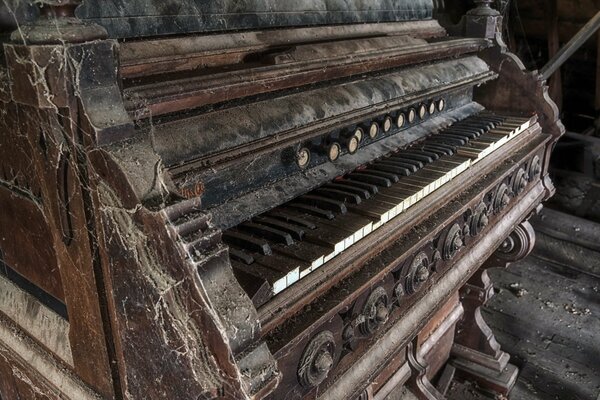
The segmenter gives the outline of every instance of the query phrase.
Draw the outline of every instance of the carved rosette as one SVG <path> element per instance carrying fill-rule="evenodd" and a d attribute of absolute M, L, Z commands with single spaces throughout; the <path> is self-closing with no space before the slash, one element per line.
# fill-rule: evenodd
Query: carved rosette
<path fill-rule="evenodd" d="M 300 360 L 298 368 L 298 377 L 300 382 L 304 387 L 309 388 L 317 386 L 326 379 L 334 364 L 335 346 L 335 340 L 333 334 L 329 331 L 322 331 L 313 338 L 306 347 Z"/>
<path fill-rule="evenodd" d="M 525 221 L 518 225 L 515 229 L 504 241 L 495 253 L 495 256 L 499 259 L 508 262 L 513 262 L 524 258 L 532 251 L 535 243 L 535 233 L 533 228 L 529 222 Z"/>
<path fill-rule="evenodd" d="M 389 307 L 388 309 L 389 301 L 386 290 L 380 286 L 375 289 L 369 296 L 366 301 L 364 306 L 363 313 L 365 319 L 361 326 L 361 331 L 365 334 L 372 334 L 376 332 L 379 327 L 383 325 L 387 321 L 389 314 Z"/>
<path fill-rule="evenodd" d="M 404 292 L 409 295 L 417 292 L 429 278 L 430 274 L 430 265 L 428 257 L 425 252 L 419 252 L 413 259 L 408 269 L 404 284 Z M 397 291 L 396 295 L 401 294 Z"/>

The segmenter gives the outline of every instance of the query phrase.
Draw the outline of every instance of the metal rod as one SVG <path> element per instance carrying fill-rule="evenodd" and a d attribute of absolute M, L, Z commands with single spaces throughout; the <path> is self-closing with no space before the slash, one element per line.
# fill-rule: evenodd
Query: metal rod
<path fill-rule="evenodd" d="M 600 28 L 600 10 L 586 25 L 582 27 L 574 37 L 555 54 L 541 70 L 541 75 L 544 80 L 546 80 L 575 52 Z"/>

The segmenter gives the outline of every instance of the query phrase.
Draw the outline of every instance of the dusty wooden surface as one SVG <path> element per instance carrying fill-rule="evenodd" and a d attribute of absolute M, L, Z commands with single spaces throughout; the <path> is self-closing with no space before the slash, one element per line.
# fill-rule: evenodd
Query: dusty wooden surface
<path fill-rule="evenodd" d="M 497 292 L 485 309 L 484 317 L 492 328 L 503 349 L 511 354 L 511 361 L 520 367 L 518 382 L 509 397 L 514 400 L 537 399 L 586 399 L 596 400 L 600 394 L 600 339 L 598 335 L 600 328 L 600 280 L 588 274 L 536 257 L 534 252 L 532 256 L 512 265 L 506 270 L 495 269 L 489 271 Z M 488 398 L 472 386 L 454 384 L 450 399 L 473 399 Z"/>

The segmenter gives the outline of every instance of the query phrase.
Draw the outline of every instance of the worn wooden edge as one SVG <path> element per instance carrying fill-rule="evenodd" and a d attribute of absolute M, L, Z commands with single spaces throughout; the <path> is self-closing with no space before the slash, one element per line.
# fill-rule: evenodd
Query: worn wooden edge
<path fill-rule="evenodd" d="M 401 385 L 407 382 L 410 377 L 411 373 L 411 369 L 408 363 L 409 362 L 405 362 L 385 383 L 373 396 L 373 400 L 385 400 L 389 394 Z"/>
<path fill-rule="evenodd" d="M 421 356 L 424 356 L 431 351 L 441 337 L 453 327 L 462 317 L 464 313 L 464 308 L 460 302 L 454 306 L 449 315 L 444 320 L 431 334 L 421 345 L 418 349 Z"/>
<path fill-rule="evenodd" d="M 74 365 L 69 339 L 69 331 L 70 327 L 69 322 L 41 303 L 31 295 L 18 287 L 4 277 L 0 276 L 0 313 L 2 313 L 16 324 L 25 332 L 59 358 L 70 366 Z"/>
<path fill-rule="evenodd" d="M 422 298 L 401 317 L 396 324 L 371 347 L 370 351 L 366 353 L 318 398 L 323 399 L 341 399 L 350 398 L 357 393 L 359 387 L 358 382 L 366 382 L 374 369 L 386 364 L 390 354 L 405 346 L 431 316 L 436 312 L 438 308 L 448 300 L 458 287 L 462 286 L 481 265 L 497 248 L 519 223 L 529 215 L 542 200 L 545 192 L 542 184 L 539 182 L 522 197 L 517 205 L 507 212 L 501 222 L 490 229 L 482 239 L 473 247 L 469 253 L 463 253 L 462 257 L 448 271 L 436 288 L 425 293 Z"/>
<path fill-rule="evenodd" d="M 276 31 L 258 31 L 238 32 L 223 34 L 200 34 L 191 36 L 138 41 L 123 42 L 120 46 L 120 52 L 121 74 L 125 77 L 131 77 L 164 72 L 171 72 L 182 67 L 188 68 L 188 58 L 202 58 L 208 54 L 221 53 L 233 53 L 263 50 L 273 46 L 291 45 L 295 43 L 347 39 L 378 35 L 409 35 L 420 38 L 440 37 L 445 35 L 445 30 L 434 20 L 397 23 L 378 23 L 309 27 L 282 29 Z"/>
<path fill-rule="evenodd" d="M 411 45 L 399 43 L 398 47 L 378 51 L 374 49 L 364 53 L 347 54 L 310 60 L 279 64 L 255 66 L 207 75 L 192 76 L 181 79 L 167 80 L 126 88 L 123 92 L 125 99 L 125 106 L 133 119 L 141 119 L 147 117 L 154 117 L 244 97 L 282 90 L 324 81 L 330 79 L 337 79 L 394 68 L 398 68 L 445 58 L 452 58 L 479 51 L 489 46 L 489 42 L 479 39 L 458 39 L 449 41 Z"/>
<path fill-rule="evenodd" d="M 72 400 L 101 400 L 100 396 L 94 392 L 64 367 L 46 351 L 32 340 L 22 334 L 18 328 L 0 314 L 0 353 L 8 358 L 15 366 L 19 366 L 25 370 L 34 372 L 39 377 L 39 381 L 34 383 L 37 385 L 47 386 L 53 389 L 61 395 L 61 398 Z"/>

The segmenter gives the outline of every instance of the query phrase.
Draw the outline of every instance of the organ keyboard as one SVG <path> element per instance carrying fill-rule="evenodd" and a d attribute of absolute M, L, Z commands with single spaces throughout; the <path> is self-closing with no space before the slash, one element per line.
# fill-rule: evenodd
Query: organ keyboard
<path fill-rule="evenodd" d="M 235 272 L 243 287 L 246 282 L 260 293 L 267 292 L 274 296 L 327 262 L 401 213 L 408 212 L 410 207 L 446 184 L 528 128 L 534 119 L 503 117 L 492 114 L 471 116 L 452 125 L 403 150 L 394 151 L 348 174 L 257 217 L 251 222 L 245 222 L 224 233 L 224 241 L 229 244 Z M 256 285 L 256 280 L 261 280 L 262 286 Z M 257 307 L 263 304 L 255 301 Z"/>
<path fill-rule="evenodd" d="M 42 394 L 48 398 L 106 399 L 261 398 L 383 399 L 407 389 L 419 398 L 443 399 L 451 380 L 473 380 L 486 389 L 507 395 L 518 373 L 481 317 L 480 309 L 494 292 L 485 269 L 525 257 L 535 238 L 527 220 L 554 191 L 547 172 L 550 149 L 564 131 L 543 82 L 506 49 L 499 31 L 500 15 L 480 0 L 458 25 L 441 27 L 445 10 L 430 0 L 298 2 L 170 1 L 145 0 L 92 2 L 43 0 L 4 12 L 13 25 L 1 26 L 2 53 L 0 66 L 0 130 L 0 280 L 0 397 L 10 399 Z"/>

